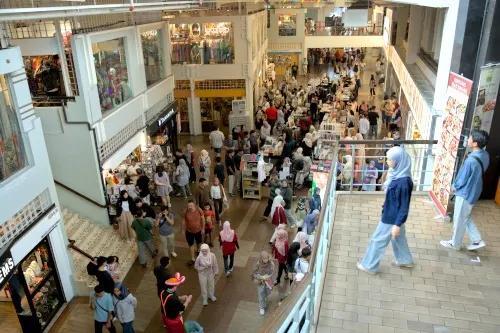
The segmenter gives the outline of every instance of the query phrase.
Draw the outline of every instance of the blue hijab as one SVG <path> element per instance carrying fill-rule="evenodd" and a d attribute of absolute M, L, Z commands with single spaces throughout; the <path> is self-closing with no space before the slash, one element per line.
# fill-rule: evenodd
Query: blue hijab
<path fill-rule="evenodd" d="M 128 288 L 126 288 L 124 284 L 120 282 L 116 282 L 118 283 L 115 283 L 115 288 L 119 289 L 121 293 L 119 296 L 117 296 L 115 295 L 116 298 L 120 300 L 124 300 L 128 295 L 129 293 Z"/>
<path fill-rule="evenodd" d="M 388 175 L 387 179 L 384 184 L 384 188 L 387 189 L 390 183 L 394 180 L 407 177 L 411 177 L 411 159 L 409 155 L 403 148 L 397 146 L 388 150 L 387 157 L 394 163 L 393 167 L 389 169 Z"/>

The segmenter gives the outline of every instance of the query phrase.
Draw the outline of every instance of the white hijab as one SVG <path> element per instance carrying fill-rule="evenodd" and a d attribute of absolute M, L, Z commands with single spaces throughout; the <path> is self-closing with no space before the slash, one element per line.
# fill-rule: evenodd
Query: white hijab
<path fill-rule="evenodd" d="M 282 201 L 284 201 L 284 200 L 280 193 L 281 193 L 281 190 L 278 188 L 275 190 L 276 196 L 273 201 L 272 207 L 271 208 L 270 217 L 274 217 L 273 216 L 277 207 L 281 205 Z"/>

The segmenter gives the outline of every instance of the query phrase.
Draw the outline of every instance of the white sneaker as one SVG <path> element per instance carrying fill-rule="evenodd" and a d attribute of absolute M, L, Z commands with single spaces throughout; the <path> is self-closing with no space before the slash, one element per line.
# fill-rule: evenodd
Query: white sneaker
<path fill-rule="evenodd" d="M 168 206 L 169 208 L 172 207 L 171 203 L 169 203 Z"/>
<path fill-rule="evenodd" d="M 373 275 L 377 274 L 376 272 L 372 271 L 369 270 L 363 267 L 359 261 L 356 265 L 358 269 L 369 274 Z"/>
<path fill-rule="evenodd" d="M 485 242 L 481 240 L 481 241 L 473 243 L 467 247 L 467 250 L 471 251 L 479 249 L 486 246 L 486 244 Z"/>
<path fill-rule="evenodd" d="M 453 245 L 453 241 L 451 240 L 443 240 L 441 241 L 440 242 L 441 246 L 448 248 L 455 249 L 453 250 L 460 251 L 461 249 L 462 248 L 457 248 Z"/>
<path fill-rule="evenodd" d="M 231 274 L 231 272 L 229 271 L 226 272 L 226 277 L 229 277 Z"/>
<path fill-rule="evenodd" d="M 171 256 L 175 258 L 176 256 L 177 258 L 177 256 L 176 252 L 171 252 L 171 254 L 170 252 Z"/>
<path fill-rule="evenodd" d="M 217 298 L 213 295 L 211 296 L 209 296 L 209 298 L 212 302 L 216 302 L 217 300 Z"/>
<path fill-rule="evenodd" d="M 204 299 L 202 303 L 204 305 L 202 306 L 207 306 L 208 305 L 208 301 Z"/>
<path fill-rule="evenodd" d="M 262 317 L 265 313 L 265 309 L 262 309 L 261 307 L 260 311 L 260 315 L 262 315 Z"/>
<path fill-rule="evenodd" d="M 406 268 L 412 268 L 414 267 L 414 263 L 402 264 L 397 261 L 398 260 L 394 260 L 390 263 L 394 266 Z"/>
<path fill-rule="evenodd" d="M 19 315 L 24 316 L 30 314 L 30 310 L 25 309 L 21 312 L 17 313 Z"/>

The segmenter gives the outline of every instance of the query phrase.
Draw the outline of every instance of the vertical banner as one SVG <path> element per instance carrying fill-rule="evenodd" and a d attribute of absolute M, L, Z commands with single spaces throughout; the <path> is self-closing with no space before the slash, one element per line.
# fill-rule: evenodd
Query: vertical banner
<path fill-rule="evenodd" d="M 445 107 L 444 122 L 442 128 L 441 136 L 439 140 L 439 146 L 438 153 L 435 160 L 434 173 L 430 196 L 440 212 L 444 216 L 446 215 L 450 196 L 455 165 L 460 137 L 462 131 L 463 123 L 472 86 L 472 81 L 457 74 L 450 72 L 447 91 L 447 102 Z"/>
<path fill-rule="evenodd" d="M 475 102 L 472 129 L 483 130 L 489 133 L 490 131 L 492 121 L 497 98 L 500 80 L 500 64 L 496 64 L 482 67 L 481 70 L 478 87 L 478 91 Z"/>

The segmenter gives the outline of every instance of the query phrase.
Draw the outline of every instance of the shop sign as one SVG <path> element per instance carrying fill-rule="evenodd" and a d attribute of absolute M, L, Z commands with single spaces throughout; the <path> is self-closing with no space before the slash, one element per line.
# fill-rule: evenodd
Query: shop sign
<path fill-rule="evenodd" d="M 157 36 L 158 32 L 157 30 L 149 30 L 151 31 L 146 31 L 141 33 L 141 37 L 142 36 L 146 38 L 149 38 Z"/>
<path fill-rule="evenodd" d="M 481 68 L 478 90 L 476 98 L 473 119 L 472 128 L 478 130 L 483 130 L 489 133 L 490 131 L 498 93 L 500 80 L 500 64 L 486 66 Z"/>
<path fill-rule="evenodd" d="M 171 109 L 167 114 L 161 117 L 157 120 L 158 127 L 162 127 L 162 125 L 163 125 L 174 115 L 176 111 L 173 109 Z"/>
<path fill-rule="evenodd" d="M 174 116 L 177 112 L 177 102 L 174 101 L 165 107 L 156 120 L 151 122 L 152 123 L 148 123 L 147 131 L 149 134 L 153 134 L 160 128 L 161 128 L 167 124 Z"/>
<path fill-rule="evenodd" d="M 454 171 L 457 157 L 457 153 L 465 115 L 472 85 L 472 81 L 464 77 L 454 73 L 450 73 L 447 92 L 447 102 L 445 108 L 445 112 L 441 135 L 439 139 L 439 144 L 438 153 L 435 160 L 433 180 L 431 187 L 430 196 L 440 212 L 444 216 L 446 215 L 451 191 Z"/>
<path fill-rule="evenodd" d="M 222 24 L 218 24 L 214 26 L 211 25 L 213 24 L 205 24 L 204 31 L 206 36 L 207 35 L 226 35 L 230 32 L 230 28 Z"/>
<path fill-rule="evenodd" d="M 10 251 L 8 249 L 1 255 L 0 260 L 0 288 L 2 288 L 4 284 L 6 284 L 15 272 L 15 266 L 13 258 Z"/>

